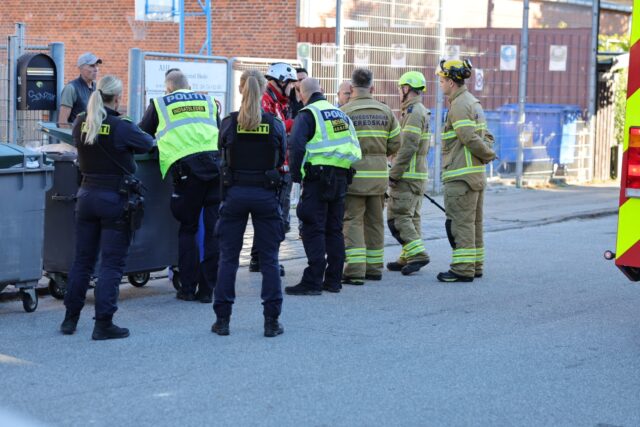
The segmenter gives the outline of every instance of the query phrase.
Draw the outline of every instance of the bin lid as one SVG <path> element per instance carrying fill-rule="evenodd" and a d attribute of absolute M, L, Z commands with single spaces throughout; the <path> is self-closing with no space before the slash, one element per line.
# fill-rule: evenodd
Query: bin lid
<path fill-rule="evenodd" d="M 0 143 L 0 170 L 5 169 L 34 169 L 40 167 L 39 159 L 42 158 L 40 154 L 27 148 L 13 144 Z"/>
<path fill-rule="evenodd" d="M 66 143 L 73 145 L 72 128 L 60 128 L 57 123 L 49 122 L 38 122 L 39 127 L 40 126 L 42 131 Z"/>

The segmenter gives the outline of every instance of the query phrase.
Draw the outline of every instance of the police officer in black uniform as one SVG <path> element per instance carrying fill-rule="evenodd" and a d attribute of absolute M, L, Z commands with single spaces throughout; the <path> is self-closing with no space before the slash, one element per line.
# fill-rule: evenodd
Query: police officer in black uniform
<path fill-rule="evenodd" d="M 75 235 L 76 239 L 75 256 L 69 277 L 65 299 L 66 313 L 61 328 L 62 333 L 69 335 L 75 332 L 94 268 L 100 253 L 101 261 L 95 293 L 95 324 L 92 336 L 93 340 L 102 340 L 129 337 L 129 330 L 113 325 L 112 318 L 116 311 L 120 284 L 133 231 L 138 227 L 141 219 L 141 185 L 133 175 L 137 167 L 132 154 L 150 152 L 155 141 L 126 117 L 120 116 L 117 111 L 122 91 L 122 81 L 109 75 L 102 78 L 97 85 L 97 89 L 89 99 L 87 113 L 79 114 L 73 125 L 73 137 L 77 147 L 79 167 L 83 177 L 81 186 L 77 194 Z"/>
<path fill-rule="evenodd" d="M 284 330 L 278 320 L 281 311 L 282 295 L 278 256 L 279 246 L 284 237 L 284 227 L 278 195 L 282 184 L 278 168 L 284 163 L 286 150 L 286 136 L 284 124 L 273 115 L 262 111 L 260 105 L 260 99 L 266 87 L 266 80 L 258 70 L 247 70 L 241 75 L 240 88 L 243 97 L 240 111 L 232 113 L 222 121 L 218 145 L 222 155 L 222 180 L 224 196 L 220 211 L 220 219 L 217 225 L 220 251 L 220 260 L 217 285 L 214 291 L 214 310 L 217 318 L 212 327 L 213 332 L 219 335 L 229 335 L 229 322 L 235 295 L 235 282 L 248 216 L 251 215 L 254 231 L 254 243 L 259 253 L 259 261 L 262 274 L 262 291 L 265 337 L 273 337 L 282 334 Z"/>

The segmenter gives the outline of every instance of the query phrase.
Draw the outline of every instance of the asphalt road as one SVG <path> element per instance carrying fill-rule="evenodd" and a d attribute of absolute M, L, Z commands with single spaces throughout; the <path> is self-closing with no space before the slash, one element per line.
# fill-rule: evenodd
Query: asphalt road
<path fill-rule="evenodd" d="M 316 297 L 285 297 L 282 319 L 286 334 L 274 339 L 263 338 L 258 275 L 241 268 L 230 337 L 220 337 L 209 332 L 213 317 L 211 306 L 177 301 L 167 279 L 153 281 L 142 290 L 123 284 L 117 323 L 131 328 L 131 337 L 121 341 L 91 342 L 92 306 L 86 306 L 76 336 L 62 336 L 56 331 L 64 313 L 61 302 L 44 296 L 36 313 L 26 315 L 18 301 L 0 303 L 0 406 L 52 426 L 191 426 L 214 425 L 343 426 L 385 425 L 420 426 L 640 426 L 640 285 L 629 282 L 601 253 L 615 247 L 615 216 L 604 217 L 487 233 L 487 275 L 471 284 L 441 284 L 435 280 L 436 273 L 447 269 L 450 253 L 446 238 L 426 242 L 433 261 L 426 269 L 409 278 L 387 272 L 383 281 Z M 305 264 L 301 259 L 284 262 L 288 273 L 284 284 L 295 284 Z M 385 248 L 387 262 L 399 253 L 399 246 Z M 0 415 L 0 426 L 17 424 Z"/>

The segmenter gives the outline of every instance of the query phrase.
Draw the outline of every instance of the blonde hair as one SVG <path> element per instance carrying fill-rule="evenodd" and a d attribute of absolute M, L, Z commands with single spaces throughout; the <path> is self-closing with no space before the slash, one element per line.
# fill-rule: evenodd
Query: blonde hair
<path fill-rule="evenodd" d="M 84 139 L 84 144 L 90 145 L 94 143 L 99 132 L 103 122 L 107 115 L 107 113 L 104 107 L 104 102 L 111 103 L 114 98 L 122 93 L 123 88 L 121 80 L 114 76 L 110 75 L 106 75 L 97 82 L 96 90 L 91 95 L 88 102 L 86 116 L 85 125 L 83 131 L 86 135 Z"/>
<path fill-rule="evenodd" d="M 261 98 L 266 88 L 266 79 L 260 71 L 256 70 L 247 70 L 242 73 L 240 80 L 240 88 L 242 95 L 242 99 L 238 117 L 238 122 L 241 128 L 247 130 L 256 130 L 262 121 Z"/>

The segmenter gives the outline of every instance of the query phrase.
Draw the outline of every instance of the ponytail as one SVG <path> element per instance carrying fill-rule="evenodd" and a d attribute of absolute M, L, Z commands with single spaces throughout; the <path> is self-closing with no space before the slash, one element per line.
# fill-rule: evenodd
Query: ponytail
<path fill-rule="evenodd" d="M 241 128 L 245 130 L 256 130 L 262 121 L 261 98 L 266 88 L 266 80 L 262 74 L 257 70 L 245 70 L 241 76 L 240 81 L 240 87 L 242 95 L 242 99 L 238 117 L 238 122 Z"/>
<path fill-rule="evenodd" d="M 81 132 L 86 135 L 82 139 L 84 144 L 92 145 L 98 136 L 103 122 L 107 115 L 103 102 L 112 102 L 114 98 L 122 93 L 122 83 L 116 76 L 107 75 L 98 82 L 96 90 L 91 95 L 88 102 L 85 123 Z"/>

